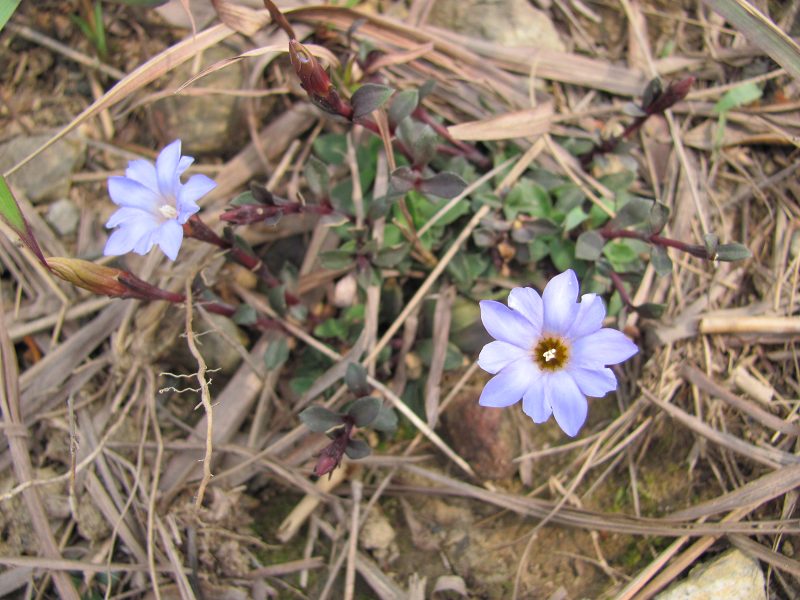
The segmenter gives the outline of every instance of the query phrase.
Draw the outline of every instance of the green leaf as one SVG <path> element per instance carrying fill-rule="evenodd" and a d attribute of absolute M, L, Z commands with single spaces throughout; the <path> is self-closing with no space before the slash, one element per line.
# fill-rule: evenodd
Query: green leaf
<path fill-rule="evenodd" d="M 371 449 L 369 445 L 363 441 L 350 439 L 345 449 L 346 455 L 351 459 L 356 460 L 370 455 Z"/>
<path fill-rule="evenodd" d="M 420 166 L 426 165 L 433 159 L 436 154 L 439 141 L 439 137 L 431 127 L 426 124 L 421 123 L 408 119 L 404 119 L 399 125 L 397 129 L 397 134 L 400 139 L 408 148 L 412 155 L 415 165 Z"/>
<path fill-rule="evenodd" d="M 594 230 L 584 232 L 577 238 L 575 252 L 575 257 L 582 260 L 595 261 L 601 256 L 605 243 L 605 239 L 598 231 Z"/>
<path fill-rule="evenodd" d="M 353 108 L 353 119 L 359 119 L 368 115 L 378 108 L 385 104 L 394 92 L 394 89 L 383 85 L 371 83 L 365 83 L 358 88 L 354 93 L 351 99 L 351 103 Z"/>
<path fill-rule="evenodd" d="M 321 265 L 325 268 L 335 270 L 342 269 L 352 265 L 354 261 L 354 257 L 352 252 L 345 250 L 335 250 L 333 251 L 324 252 L 319 254 L 319 258 Z"/>
<path fill-rule="evenodd" d="M 600 178 L 600 182 L 605 186 L 611 190 L 618 193 L 619 192 L 627 191 L 635 179 L 636 174 L 632 171 L 625 170 L 607 175 Z"/>
<path fill-rule="evenodd" d="M 255 198 L 254 194 L 250 191 L 245 191 L 235 197 L 229 204 L 233 207 L 262 204 Z"/>
<path fill-rule="evenodd" d="M 411 114 L 417 107 L 419 103 L 419 92 L 415 89 L 401 91 L 396 94 L 388 111 L 388 115 L 391 122 L 396 125 Z"/>
<path fill-rule="evenodd" d="M 408 243 L 402 243 L 389 247 L 387 247 L 380 249 L 373 259 L 373 264 L 382 268 L 392 268 L 398 265 L 408 254 L 410 249 Z"/>
<path fill-rule="evenodd" d="M 716 255 L 719 244 L 719 239 L 717 235 L 713 233 L 706 233 L 703 238 L 706 250 L 707 256 L 712 257 Z"/>
<path fill-rule="evenodd" d="M 371 391 L 371 387 L 367 381 L 367 371 L 360 363 L 350 362 L 347 367 L 345 375 L 345 382 L 349 390 L 354 394 L 360 396 L 365 396 Z"/>
<path fill-rule="evenodd" d="M 650 233 L 656 234 L 660 233 L 663 229 L 668 221 L 670 211 L 669 207 L 662 203 L 658 202 L 654 202 L 649 217 Z"/>
<path fill-rule="evenodd" d="M 724 94 L 714 106 L 713 112 L 717 114 L 725 113 L 736 108 L 749 104 L 761 98 L 763 92 L 754 82 L 748 82 L 735 87 Z"/>
<path fill-rule="evenodd" d="M 643 198 L 633 197 L 617 212 L 617 216 L 610 222 L 614 227 L 620 229 L 645 222 L 649 219 L 652 209 L 654 205 L 654 201 Z"/>
<path fill-rule="evenodd" d="M 313 332 L 316 337 L 325 338 L 335 338 L 341 341 L 346 341 L 349 331 L 349 327 L 343 322 L 337 319 L 329 318 L 318 325 L 314 328 Z"/>
<path fill-rule="evenodd" d="M 47 268 L 47 263 L 35 237 L 20 209 L 18 204 L 6 182 L 4 177 L 0 174 L 0 216 L 17 234 L 26 246 L 39 260 Z"/>
<path fill-rule="evenodd" d="M 335 427 L 343 425 L 342 417 L 338 414 L 326 408 L 315 405 L 307 408 L 299 414 L 299 419 L 312 431 L 318 433 L 323 433 Z"/>
<path fill-rule="evenodd" d="M 733 243 L 722 244 L 717 247 L 716 258 L 721 261 L 725 261 L 729 262 L 748 259 L 752 257 L 752 252 L 742 244 L 733 242 Z"/>
<path fill-rule="evenodd" d="M 276 339 L 271 341 L 267 347 L 264 357 L 265 368 L 270 371 L 275 370 L 286 362 L 289 356 L 289 348 L 285 337 L 281 336 Z"/>
<path fill-rule="evenodd" d="M 398 425 L 398 418 L 396 413 L 390 406 L 382 406 L 377 417 L 370 426 L 374 430 L 385 432 L 392 432 L 396 430 Z"/>
<path fill-rule="evenodd" d="M 546 190 L 530 179 L 523 179 L 516 184 L 507 195 L 503 204 L 503 212 L 505 216 L 509 221 L 515 219 L 517 215 L 521 213 L 527 215 L 540 218 L 545 218 L 549 217 L 552 210 L 552 206 L 549 195 Z"/>
<path fill-rule="evenodd" d="M 313 148 L 318 157 L 325 163 L 332 165 L 340 165 L 344 164 L 347 151 L 347 144 L 346 137 L 342 134 L 325 134 L 316 138 L 313 143 Z"/>
<path fill-rule="evenodd" d="M 0 32 L 3 28 L 20 4 L 21 0 L 4 0 L 0 5 Z"/>
<path fill-rule="evenodd" d="M 357 399 L 351 404 L 347 410 L 347 414 L 354 420 L 354 424 L 358 427 L 364 427 L 370 425 L 378 416 L 382 403 L 380 399 L 372 396 L 368 396 Z"/>
<path fill-rule="evenodd" d="M 326 165 L 315 156 L 311 156 L 306 163 L 304 170 L 305 177 L 309 187 L 316 198 L 320 199 L 327 198 L 329 194 L 330 182 L 330 176 Z"/>
<path fill-rule="evenodd" d="M 657 245 L 652 245 L 650 252 L 650 260 L 656 272 L 660 276 L 669 275 L 672 271 L 672 262 L 665 248 Z"/>
<path fill-rule="evenodd" d="M 271 287 L 267 290 L 267 298 L 271 307 L 279 314 L 282 315 L 286 314 L 287 307 L 285 295 L 285 288 L 284 284 L 279 286 Z"/>
<path fill-rule="evenodd" d="M 635 250 L 630 247 L 625 241 L 612 241 L 607 243 L 603 249 L 603 253 L 614 266 L 621 265 L 634 261 L 638 256 Z"/>
<path fill-rule="evenodd" d="M 555 238 L 550 245 L 550 257 L 555 267 L 560 271 L 566 271 L 574 266 L 575 256 L 575 243 L 567 239 Z"/>
<path fill-rule="evenodd" d="M 242 325 L 250 325 L 256 322 L 258 317 L 256 311 L 252 306 L 245 304 L 240 304 L 237 308 L 232 317 L 232 320 L 236 323 Z"/>
<path fill-rule="evenodd" d="M 563 224 L 563 231 L 568 232 L 575 228 L 588 219 L 588 215 L 580 206 L 576 206 L 569 211 L 566 215 Z"/>

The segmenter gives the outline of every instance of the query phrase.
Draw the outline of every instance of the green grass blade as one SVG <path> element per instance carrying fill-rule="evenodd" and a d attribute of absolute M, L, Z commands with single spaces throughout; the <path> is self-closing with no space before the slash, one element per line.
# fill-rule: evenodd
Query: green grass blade
<path fill-rule="evenodd" d="M 17 234 L 23 242 L 37 257 L 46 267 L 47 264 L 42 252 L 9 187 L 8 186 L 4 177 L 0 175 L 0 215 Z"/>
<path fill-rule="evenodd" d="M 797 79 L 800 80 L 800 46 L 763 14 L 744 0 L 704 0 L 705 3 L 722 16 L 746 36 L 748 40 L 765 52 Z"/>
<path fill-rule="evenodd" d="M 0 4 L 0 32 L 2 30 L 19 5 L 22 0 L 3 0 Z"/>

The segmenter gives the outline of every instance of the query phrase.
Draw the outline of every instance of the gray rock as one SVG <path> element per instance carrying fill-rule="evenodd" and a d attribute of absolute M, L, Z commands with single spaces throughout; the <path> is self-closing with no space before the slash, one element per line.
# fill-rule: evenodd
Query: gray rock
<path fill-rule="evenodd" d="M 11 185 L 22 193 L 33 203 L 37 203 L 68 195 L 71 175 L 82 166 L 85 159 L 86 144 L 75 135 L 60 140 L 9 176 L 8 180 Z M 0 172 L 5 172 L 31 153 L 40 147 L 53 136 L 49 134 L 29 136 L 19 136 L 0 145 Z"/>
<path fill-rule="evenodd" d="M 183 154 L 192 156 L 218 154 L 240 147 L 245 131 L 242 99 L 231 95 L 212 93 L 201 95 L 190 95 L 193 88 L 213 88 L 220 91 L 240 89 L 244 82 L 243 62 L 238 62 L 227 66 L 198 80 L 186 89 L 184 94 L 168 96 L 154 103 L 150 115 L 152 125 L 165 144 L 177 138 L 181 138 Z M 192 71 L 193 61 L 188 61 L 176 69 L 166 86 L 167 89 L 177 89 L 198 73 Z M 203 53 L 202 70 L 222 60 L 236 56 L 235 52 L 223 46 L 214 46 Z"/>
<path fill-rule="evenodd" d="M 208 317 L 214 324 L 203 323 L 202 328 L 206 333 L 197 339 L 199 343 L 198 348 L 209 369 L 219 369 L 225 373 L 233 373 L 242 361 L 242 357 L 229 342 L 234 341 L 246 347 L 248 339 L 244 331 L 229 318 L 214 314 L 209 314 Z"/>
<path fill-rule="evenodd" d="M 66 198 L 62 198 L 50 205 L 46 217 L 46 219 L 59 235 L 64 236 L 71 236 L 77 231 L 77 227 L 80 219 L 80 211 L 76 205 L 70 200 Z"/>
<path fill-rule="evenodd" d="M 675 584 L 656 597 L 657 600 L 742 600 L 766 600 L 765 580 L 758 562 L 737 549 L 732 549 L 709 562 L 700 565 L 691 570 L 687 578 Z"/>
<path fill-rule="evenodd" d="M 533 46 L 555 50 L 563 51 L 565 47 L 550 19 L 545 13 L 531 6 L 528 0 L 435 0 L 428 21 L 432 25 L 451 29 L 458 32 L 511 46 Z"/>

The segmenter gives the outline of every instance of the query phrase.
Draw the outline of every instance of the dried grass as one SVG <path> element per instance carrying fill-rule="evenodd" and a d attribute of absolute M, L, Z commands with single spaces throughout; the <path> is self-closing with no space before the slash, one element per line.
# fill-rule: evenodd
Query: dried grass
<path fill-rule="evenodd" d="M 443 368 L 452 297 L 441 276 L 490 208 L 478 210 L 433 265 L 396 320 L 379 332 L 380 290 L 374 285 L 367 294 L 366 325 L 357 345 L 339 353 L 287 319 L 282 323 L 297 341 L 330 357 L 336 363 L 295 407 L 281 401 L 280 372 L 265 372 L 262 357 L 276 336 L 265 334 L 252 345 L 236 373 L 209 395 L 201 365 L 194 376 L 201 382 L 206 417 L 189 426 L 164 401 L 196 403 L 197 391 L 166 395 L 162 348 L 178 346 L 167 335 L 194 337 L 190 313 L 183 328 L 173 327 L 179 311 L 163 306 L 93 299 L 57 283 L 11 241 L 13 235 L 2 226 L 0 261 L 9 277 L 2 280 L 0 403 L 5 433 L 0 463 L 13 479 L 0 504 L 22 499 L 32 524 L 35 545 L 4 550 L 0 596 L 25 587 L 45 595 L 50 578 L 60 598 L 79 598 L 93 578 L 118 572 L 130 590 L 151 588 L 157 598 L 174 583 L 181 598 L 200 598 L 200 578 L 233 587 L 256 580 L 302 597 L 287 575 L 327 569 L 328 594 L 339 597 L 338 571 L 345 566 L 343 597 L 353 597 L 356 572 L 379 598 L 403 598 L 407 591 L 358 548 L 358 531 L 371 507 L 387 496 L 456 497 L 518 515 L 528 543 L 519 565 L 518 586 L 541 528 L 563 526 L 592 532 L 601 570 L 612 575 L 620 566 L 604 558 L 596 531 L 675 539 L 626 582 L 610 581 L 607 596 L 649 598 L 688 568 L 716 543 L 733 545 L 769 566 L 777 592 L 789 597 L 800 587 L 800 563 L 780 552 L 782 541 L 800 535 L 800 522 L 795 516 L 800 470 L 798 448 L 798 258 L 797 102 L 731 110 L 721 146 L 708 142 L 717 124 L 711 102 L 735 85 L 719 68 L 717 85 L 695 92 L 669 115 L 665 131 L 642 135 L 643 160 L 650 174 L 636 185 L 672 208 L 671 236 L 694 241 L 711 230 L 752 247 L 755 258 L 741 265 L 705 265 L 673 254 L 674 274 L 658 280 L 650 267 L 634 300 L 667 303 L 670 311 L 660 323 L 642 323 L 633 315 L 617 325 L 642 331 L 651 343 L 628 388 L 620 390 L 620 416 L 557 447 L 533 449 L 516 459 L 534 483 L 526 493 L 478 479 L 471 465 L 436 431 L 442 415 L 475 377 L 473 364 L 448 391 Z M 507 173 L 496 191 L 506 192 L 534 160 L 574 178 L 591 198 L 604 190 L 573 163 L 548 133 L 617 112 L 596 91 L 627 97 L 639 95 L 649 74 L 716 68 L 717 60 L 751 60 L 760 50 L 742 45 L 719 46 L 719 36 L 733 33 L 703 19 L 685 22 L 703 32 L 702 52 L 657 59 L 642 24 L 656 16 L 638 2 L 624 0 L 619 8 L 629 19 L 629 66 L 577 53 L 508 48 L 423 25 L 430 3 L 414 1 L 407 21 L 336 7 L 299 7 L 285 12 L 300 33 L 323 23 L 342 33 L 360 22 L 356 35 L 386 52 L 383 68 L 398 88 L 432 77 L 441 85 L 425 106 L 451 123 L 450 133 L 460 140 L 493 139 L 524 127 L 523 153 L 516 163 L 501 165 L 485 178 Z M 335 406 L 343 396 L 344 361 L 363 363 L 376 390 L 412 423 L 415 439 L 392 446 L 391 455 L 345 465 L 330 482 L 309 483 L 309 461 L 321 443 L 293 418 L 300 409 L 334 387 L 326 405 Z M 284 106 L 263 128 L 251 122 L 251 142 L 217 169 L 218 186 L 204 209 L 211 216 L 251 180 L 267 172 L 271 187 L 285 185 L 293 197 L 310 146 L 302 136 L 321 132 L 320 115 L 285 86 L 275 90 Z M 50 39 L 21 21 L 9 24 L 3 36 L 19 36 L 85 68 L 119 80 L 38 151 L 83 125 L 96 137 L 110 132 L 95 120 L 146 93 L 145 104 L 158 98 L 150 84 L 235 33 L 225 24 L 214 25 L 166 49 L 127 74 Z M 250 537 L 236 528 L 248 512 L 235 502 L 247 484 L 303 495 L 273 538 L 287 544 L 310 519 L 305 559 L 263 566 Z M 421 303 L 436 297 L 434 328 L 439 335 L 426 391 L 426 420 L 421 419 L 397 396 L 405 380 L 403 365 L 388 384 L 374 372 L 378 354 L 401 335 L 400 365 L 415 338 Z M 688 482 L 703 483 L 702 500 L 685 499 L 681 508 L 642 516 L 640 493 L 650 449 L 679 436 L 695 445 L 681 456 L 666 456 Z M 304 232 L 311 238 L 297 290 L 301 295 L 328 285 L 342 273 L 311 268 L 327 237 L 326 228 L 310 220 L 285 218 L 279 235 Z M 184 266 L 144 261 L 140 274 L 171 289 L 187 288 L 198 271 L 214 272 L 214 252 L 190 245 Z M 248 565 L 245 573 L 211 573 L 197 565 L 204 546 L 225 539 L 225 530 Z M 633 498 L 633 514 L 595 510 L 594 494 L 611 480 L 626 481 Z M 89 546 L 71 531 L 82 526 L 76 498 L 102 516 L 112 532 Z M 66 515 L 47 514 L 44 487 L 67 482 L 73 502 Z M 44 454 L 48 442 L 71 432 L 79 450 L 73 461 Z M 556 91 L 559 102 L 533 105 L 528 91 L 532 72 Z M 263 296 L 237 283 L 229 291 L 267 315 L 271 312 Z M 258 32 L 259 46 L 269 49 L 283 45 L 286 36 L 267 27 Z M 60 243 L 41 218 L 31 223 L 47 251 Z M 43 353 L 18 376 L 16 366 L 25 347 L 40 347 Z M 60 475 L 38 479 L 32 465 L 53 460 Z M 386 186 L 391 153 L 382 156 L 377 186 Z M 755 381 L 764 393 L 753 399 L 736 381 Z M 787 81 L 784 70 L 775 69 L 752 80 Z M 571 25 L 590 28 L 591 18 L 572 14 Z M 559 469 L 530 475 L 531 464 Z M 266 25 L 265 11 L 244 15 Z M 271 232 L 257 232 L 255 242 L 278 237 Z M 321 547 L 331 548 L 329 558 L 311 556 Z M 75 182 L 92 182 L 93 173 L 81 173 Z M 425 588 L 415 578 L 408 591 Z M 319 531 L 329 542 L 315 543 Z M 207 93 L 195 84 L 188 92 Z"/>

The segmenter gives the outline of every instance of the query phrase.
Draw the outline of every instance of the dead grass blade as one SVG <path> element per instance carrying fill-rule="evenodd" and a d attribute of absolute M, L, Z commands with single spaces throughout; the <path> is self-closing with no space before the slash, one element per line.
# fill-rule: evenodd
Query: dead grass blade
<path fill-rule="evenodd" d="M 448 131 L 453 138 L 459 140 L 475 140 L 479 141 L 534 137 L 549 132 L 553 114 L 553 105 L 550 101 L 539 105 L 534 108 L 511 112 L 498 116 L 476 121 L 462 123 L 448 127 Z"/>
<path fill-rule="evenodd" d="M 178 66 L 199 52 L 222 41 L 234 32 L 225 25 L 221 24 L 212 27 L 171 47 L 149 60 L 126 76 L 100 98 L 84 110 L 57 134 L 2 175 L 7 177 L 88 119 L 128 97 L 136 91 Z"/>
<path fill-rule="evenodd" d="M 751 557 L 766 563 L 776 568 L 786 572 L 792 575 L 796 578 L 800 579 L 800 562 L 794 560 L 763 545 L 747 537 L 735 534 L 731 534 L 726 537 L 737 547 Z"/>
<path fill-rule="evenodd" d="M 702 0 L 708 5 L 732 24 L 752 42 L 793 75 L 795 79 L 800 80 L 800 46 L 774 23 L 769 19 L 754 6 L 745 0 Z"/>
<path fill-rule="evenodd" d="M 20 400 L 17 369 L 17 358 L 6 327 L 4 311 L 0 310 L 0 412 L 2 412 L 3 426 L 10 450 L 12 463 L 17 480 L 22 484 L 33 479 L 33 473 L 27 441 L 28 435 L 20 408 Z M 33 528 L 42 552 L 48 559 L 57 560 L 61 559 L 59 550 L 42 503 L 38 488 L 31 487 L 23 492 L 26 506 L 32 521 Z M 60 597 L 70 600 L 79 600 L 80 596 L 74 586 L 72 581 L 66 573 L 57 573 L 52 576 Z"/>
<path fill-rule="evenodd" d="M 781 468 L 749 482 L 737 489 L 716 498 L 670 514 L 666 519 L 685 520 L 695 520 L 723 512 L 731 511 L 742 506 L 755 507 L 774 499 L 800 486 L 800 464 Z"/>
<path fill-rule="evenodd" d="M 718 398 L 756 420 L 766 427 L 794 437 L 800 436 L 800 426 L 786 421 L 772 414 L 753 403 L 743 399 L 717 384 L 698 369 L 689 365 L 684 365 L 682 372 L 685 378 L 708 393 Z"/>
<path fill-rule="evenodd" d="M 455 298 L 455 288 L 451 285 L 445 285 L 439 291 L 434 311 L 433 334 L 433 343 L 429 369 L 424 391 L 425 405 L 425 412 L 428 426 L 434 427 L 438 419 L 440 410 L 439 403 L 441 392 L 440 384 L 444 370 L 448 347 L 450 331 L 450 325 L 452 314 L 452 304 Z"/>
<path fill-rule="evenodd" d="M 708 425 L 700 419 L 689 414 L 673 404 L 661 400 L 646 389 L 642 389 L 643 395 L 677 421 L 681 423 L 699 435 L 742 456 L 774 469 L 783 466 L 800 464 L 800 457 L 795 455 L 784 452 L 776 448 L 755 446 L 731 434 L 719 431 Z"/>

